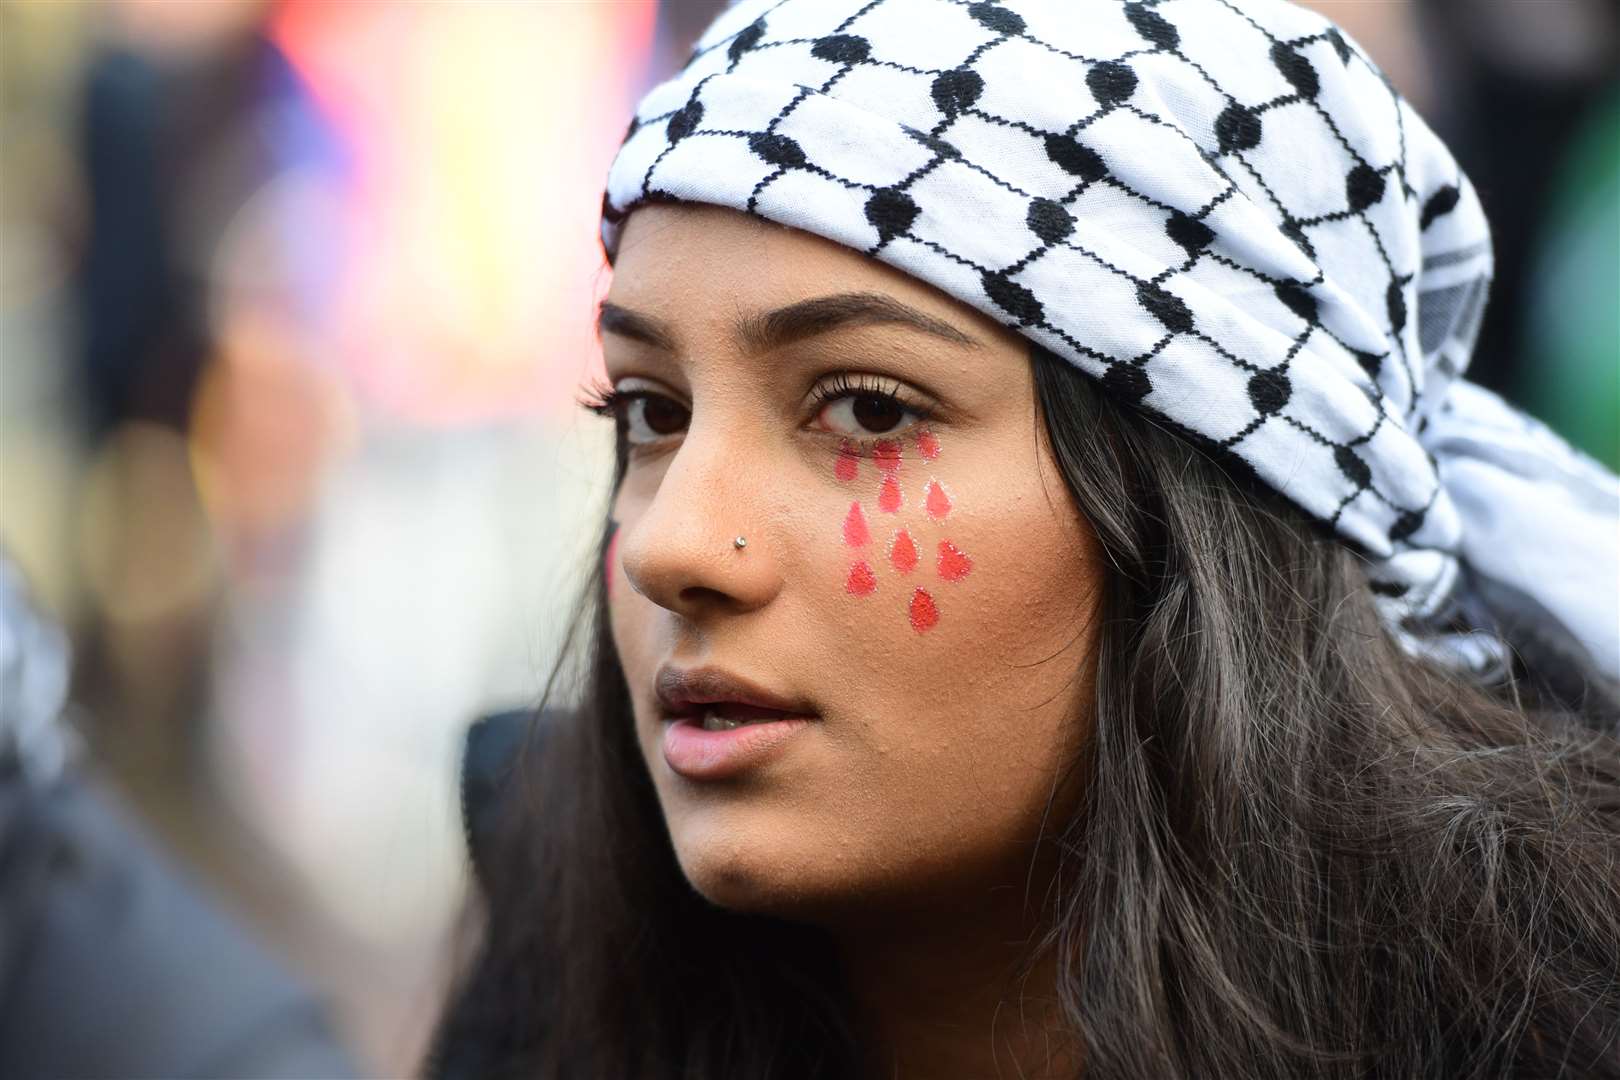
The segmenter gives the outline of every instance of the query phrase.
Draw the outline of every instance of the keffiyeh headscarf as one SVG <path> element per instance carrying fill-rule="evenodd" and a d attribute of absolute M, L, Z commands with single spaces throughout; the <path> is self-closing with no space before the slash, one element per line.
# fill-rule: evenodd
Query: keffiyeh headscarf
<path fill-rule="evenodd" d="M 1493 270 L 1488 228 L 1475 193 L 1446 149 L 1361 50 L 1322 17 L 1278 0 L 742 0 L 715 21 L 680 74 L 645 96 L 608 176 L 601 235 L 611 260 L 627 213 L 641 202 L 675 200 L 723 205 L 832 239 L 897 267 L 1010 326 L 1100 381 L 1106 393 L 1163 417 L 1190 439 L 1244 466 L 1369 557 L 1368 572 L 1386 624 L 1407 649 L 1481 672 L 1502 667 L 1502 634 L 1561 652 L 1580 651 L 1611 678 L 1620 676 L 1620 481 L 1541 425 L 1463 378 Z"/>

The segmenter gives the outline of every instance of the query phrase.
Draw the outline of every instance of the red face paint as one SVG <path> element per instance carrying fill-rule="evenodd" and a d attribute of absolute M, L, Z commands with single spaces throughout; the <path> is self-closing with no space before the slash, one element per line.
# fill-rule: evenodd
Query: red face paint
<path fill-rule="evenodd" d="M 912 627 L 918 633 L 926 632 L 938 623 L 939 614 L 931 595 L 919 587 L 914 592 L 909 606 L 909 616 Z"/>
<path fill-rule="evenodd" d="M 899 513 L 905 501 L 899 477 L 902 445 L 900 439 L 884 438 L 872 444 L 872 458 L 881 478 L 876 502 L 881 513 Z M 947 539 L 938 542 L 936 570 L 940 579 L 952 583 L 964 579 L 972 570 L 972 559 Z M 894 531 L 886 552 L 893 571 L 903 575 L 911 573 L 919 564 L 918 546 L 907 528 Z M 926 589 L 914 588 L 908 604 L 908 620 L 916 633 L 925 633 L 937 625 L 941 614 L 934 598 Z M 859 549 L 871 543 L 870 528 L 859 500 L 850 503 L 843 522 L 843 536 L 846 546 Z M 845 580 L 845 593 L 861 598 L 877 592 L 878 578 L 869 561 L 860 558 L 850 565 Z M 930 519 L 945 520 L 954 508 L 953 500 L 938 480 L 930 479 L 924 487 L 920 505 Z M 834 469 L 836 479 L 847 484 L 859 478 L 859 452 L 853 440 L 842 441 Z M 937 436 L 925 429 L 915 435 L 917 451 L 925 460 L 935 460 L 941 452 Z"/>
<path fill-rule="evenodd" d="M 870 542 L 870 536 L 867 524 L 859 502 L 852 502 L 843 524 L 843 535 L 845 542 L 848 546 L 857 548 L 862 547 Z"/>
<path fill-rule="evenodd" d="M 878 505 L 880 510 L 890 513 L 897 512 L 903 503 L 902 491 L 895 470 L 885 474 L 878 497 Z"/>
<path fill-rule="evenodd" d="M 940 541 L 938 548 L 937 569 L 939 576 L 946 581 L 959 581 L 970 572 L 972 565 L 970 557 L 958 549 L 949 539 Z"/>
<path fill-rule="evenodd" d="M 866 596 L 874 592 L 877 586 L 877 579 L 870 566 L 862 559 L 851 566 L 846 582 L 846 590 L 849 594 L 857 596 Z"/>
<path fill-rule="evenodd" d="M 889 558 L 893 567 L 900 573 L 908 573 L 917 565 L 918 553 L 914 542 L 905 529 L 901 529 L 895 535 L 890 544 Z"/>
<path fill-rule="evenodd" d="M 854 445 L 846 439 L 840 446 L 838 458 L 835 467 L 835 475 L 838 480 L 845 482 L 851 482 L 857 478 L 858 472 L 858 454 Z"/>

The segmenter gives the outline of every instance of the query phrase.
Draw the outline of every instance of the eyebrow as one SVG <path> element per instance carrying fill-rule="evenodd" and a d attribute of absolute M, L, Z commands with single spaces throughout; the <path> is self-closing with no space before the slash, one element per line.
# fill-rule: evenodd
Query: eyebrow
<path fill-rule="evenodd" d="M 901 325 L 959 345 L 978 348 L 981 343 L 949 323 L 881 293 L 853 292 L 808 299 L 766 312 L 739 317 L 733 335 L 749 350 L 759 352 L 770 351 L 807 338 L 850 327 L 872 325 Z M 599 308 L 598 329 L 601 334 L 613 333 L 672 353 L 676 348 L 676 336 L 664 322 L 603 300 Z"/>

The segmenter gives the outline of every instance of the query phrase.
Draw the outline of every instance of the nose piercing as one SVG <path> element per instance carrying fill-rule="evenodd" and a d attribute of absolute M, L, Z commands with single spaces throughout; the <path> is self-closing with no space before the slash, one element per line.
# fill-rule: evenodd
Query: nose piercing
<path fill-rule="evenodd" d="M 744 549 L 747 545 L 747 540 L 741 535 L 737 535 L 733 541 L 734 547 L 739 550 Z"/>

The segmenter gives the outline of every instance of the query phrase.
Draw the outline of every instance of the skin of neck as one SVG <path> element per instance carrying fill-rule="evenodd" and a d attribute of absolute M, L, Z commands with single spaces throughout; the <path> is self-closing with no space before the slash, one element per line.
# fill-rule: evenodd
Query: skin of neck
<path fill-rule="evenodd" d="M 865 1050 L 865 1080 L 1012 1080 L 1074 1080 L 1081 1075 L 1082 1054 L 1077 1039 L 1064 1024 L 1057 996 L 1057 955 L 1049 949 L 1029 962 L 1044 925 L 1035 901 L 1045 890 L 1032 888 L 1025 903 L 1025 881 L 993 889 L 985 901 L 945 911 L 909 912 L 902 917 L 834 931 L 840 963 Z"/>

